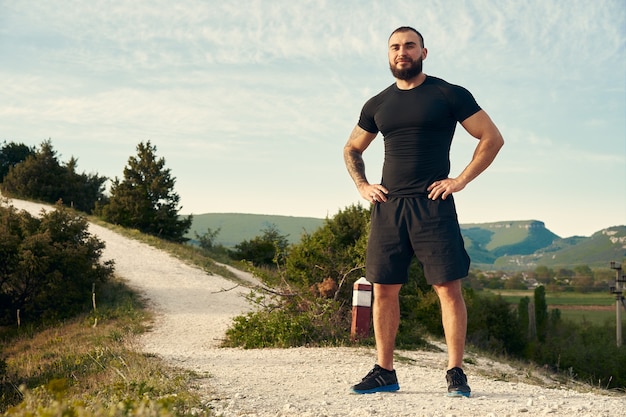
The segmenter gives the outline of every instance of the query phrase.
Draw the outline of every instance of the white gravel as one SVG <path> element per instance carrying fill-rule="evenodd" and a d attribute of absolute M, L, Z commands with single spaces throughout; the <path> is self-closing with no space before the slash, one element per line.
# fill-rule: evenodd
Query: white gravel
<path fill-rule="evenodd" d="M 446 356 L 444 352 L 400 351 L 396 367 L 401 390 L 396 393 L 357 395 L 349 393 L 349 387 L 360 380 L 373 366 L 376 354 L 372 348 L 308 348 L 245 350 L 218 347 L 232 318 L 252 309 L 243 296 L 251 291 L 219 276 L 210 275 L 146 244 L 128 239 L 100 226 L 90 225 L 90 231 L 107 243 L 103 258 L 115 260 L 116 274 L 147 296 L 157 314 L 152 330 L 142 337 L 140 348 L 163 358 L 170 364 L 192 370 L 207 376 L 201 389 L 206 395 L 205 401 L 215 409 L 217 415 L 225 416 L 274 417 L 300 416 L 304 417 L 367 416 L 384 417 L 413 416 L 622 416 L 626 415 L 626 394 L 609 394 L 596 389 L 572 388 L 552 383 L 550 388 L 526 383 L 530 370 L 518 369 L 480 357 L 470 355 L 475 363 L 465 366 L 472 389 L 472 398 L 446 398 L 445 372 Z M 41 211 L 42 205 L 13 199 L 10 204 L 35 214 Z M 241 272 L 237 272 L 247 279 L 255 279 Z"/>

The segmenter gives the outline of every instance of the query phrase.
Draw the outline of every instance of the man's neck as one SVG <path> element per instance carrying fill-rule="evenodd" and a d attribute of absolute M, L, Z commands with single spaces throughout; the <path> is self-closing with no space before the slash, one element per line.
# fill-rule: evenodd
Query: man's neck
<path fill-rule="evenodd" d="M 409 90 L 417 87 L 423 83 L 427 77 L 425 73 L 421 72 L 421 73 L 414 77 L 408 80 L 404 80 L 396 79 L 396 83 L 397 87 L 401 90 Z"/>

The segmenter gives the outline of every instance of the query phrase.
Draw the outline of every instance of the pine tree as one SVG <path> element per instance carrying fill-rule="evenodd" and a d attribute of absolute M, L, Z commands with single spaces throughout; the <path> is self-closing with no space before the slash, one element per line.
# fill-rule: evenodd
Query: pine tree
<path fill-rule="evenodd" d="M 192 221 L 192 215 L 182 219 L 178 216 L 180 197 L 174 190 L 175 178 L 171 176 L 170 170 L 165 168 L 165 159 L 156 157 L 156 148 L 149 141 L 145 144 L 141 142 L 137 147 L 137 156 L 131 156 L 128 161 L 128 165 L 124 168 L 124 177 L 121 181 L 116 177 L 111 186 L 111 195 L 109 203 L 103 207 L 102 214 L 105 220 L 125 227 L 134 228 L 146 233 L 177 242 L 188 240 L 182 236 L 190 229 Z"/>
<path fill-rule="evenodd" d="M 60 162 L 50 140 L 42 142 L 39 149 L 26 156 L 23 161 L 12 164 L 2 182 L 2 190 L 7 196 L 30 199 L 39 200 L 54 204 L 59 201 L 78 210 L 89 213 L 93 210 L 97 202 L 104 201 L 104 184 L 108 179 L 95 174 L 80 174 L 76 172 L 77 164 L 77 159 L 73 157 L 65 164 Z"/>
<path fill-rule="evenodd" d="M 8 172 L 10 167 L 14 166 L 23 161 L 29 156 L 35 154 L 35 150 L 22 143 L 9 142 L 7 145 L 6 140 L 0 150 L 0 183 Z"/>

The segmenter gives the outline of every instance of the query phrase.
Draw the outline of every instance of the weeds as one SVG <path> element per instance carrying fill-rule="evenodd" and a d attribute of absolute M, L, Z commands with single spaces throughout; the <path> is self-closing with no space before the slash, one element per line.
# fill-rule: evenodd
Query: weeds
<path fill-rule="evenodd" d="M 140 298 L 117 280 L 103 288 L 97 312 L 82 316 L 54 326 L 34 331 L 19 330 L 5 331 L 2 335 L 4 361 L 0 371 L 0 413 L 13 416 L 45 416 L 50 415 L 93 416 L 164 416 L 211 415 L 211 410 L 201 403 L 199 392 L 191 388 L 205 376 L 169 367 L 155 356 L 139 353 L 135 346 L 137 335 L 144 331 L 151 318 Z M 96 317 L 98 325 L 93 327 Z"/>

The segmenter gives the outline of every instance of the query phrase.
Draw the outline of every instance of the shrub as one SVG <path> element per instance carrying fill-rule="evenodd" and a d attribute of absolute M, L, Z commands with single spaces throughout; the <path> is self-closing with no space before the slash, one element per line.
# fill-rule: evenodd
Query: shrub
<path fill-rule="evenodd" d="M 286 297 L 281 297 L 278 301 L 273 297 L 279 304 L 269 305 L 259 311 L 236 317 L 232 325 L 227 331 L 224 345 L 232 347 L 237 346 L 248 349 L 253 348 L 265 348 L 270 347 L 283 348 L 301 346 L 315 346 L 347 342 L 349 334 L 346 330 L 350 325 L 350 316 L 338 315 L 337 311 L 341 310 L 336 301 L 309 296 L 305 297 L 294 294 Z"/>
<path fill-rule="evenodd" d="M 90 304 L 93 285 L 105 282 L 113 272 L 113 261 L 99 262 L 105 244 L 87 232 L 87 221 L 58 203 L 55 210 L 45 213 L 39 218 L 35 218 L 25 211 L 19 212 L 13 207 L 0 206 L 0 296 L 3 302 L 0 308 L 0 325 L 15 323 L 16 317 L 15 313 L 19 308 L 21 320 L 27 321 L 52 320 L 68 317 L 86 309 Z"/>

